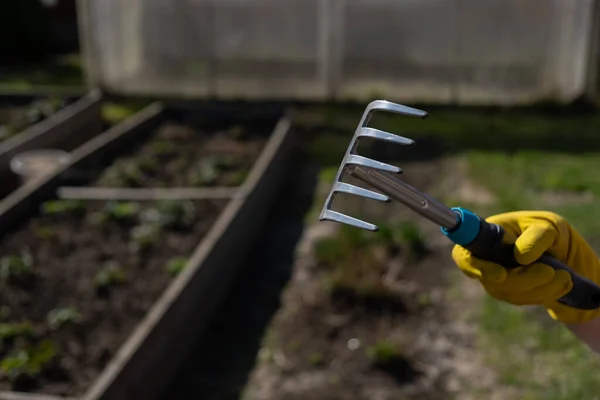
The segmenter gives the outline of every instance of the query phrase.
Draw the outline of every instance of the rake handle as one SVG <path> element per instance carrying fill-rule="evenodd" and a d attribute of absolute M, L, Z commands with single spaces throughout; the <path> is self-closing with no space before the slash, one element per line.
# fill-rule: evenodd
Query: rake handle
<path fill-rule="evenodd" d="M 508 244 L 504 242 L 505 231 L 501 226 L 489 223 L 470 211 L 463 208 L 449 208 L 437 200 L 423 193 L 399 179 L 393 174 L 383 171 L 356 166 L 351 169 L 351 175 L 361 180 L 408 207 L 417 213 L 440 226 L 442 231 L 452 242 L 468 249 L 475 257 L 499 264 L 508 269 L 523 267 L 516 260 L 514 256 L 514 244 Z M 550 266 L 556 270 L 565 270 L 570 274 L 573 284 L 571 291 L 557 301 L 562 304 L 579 309 L 587 310 L 600 308 L 600 286 L 588 279 L 578 274 L 566 265 L 547 253 L 536 261 Z"/>

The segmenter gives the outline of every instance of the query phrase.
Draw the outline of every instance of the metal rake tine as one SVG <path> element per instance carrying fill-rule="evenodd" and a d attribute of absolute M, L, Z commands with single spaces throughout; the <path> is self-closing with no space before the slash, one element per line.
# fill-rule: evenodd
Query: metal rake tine
<path fill-rule="evenodd" d="M 413 116 L 423 118 L 427 117 L 428 113 L 422 110 L 394 103 L 384 100 L 375 100 L 368 105 L 366 109 L 366 114 L 376 110 L 381 111 L 391 112 L 395 113 L 409 116 Z"/>
<path fill-rule="evenodd" d="M 397 144 L 407 146 L 412 145 L 416 142 L 414 140 L 384 131 L 372 128 L 367 127 L 363 127 L 360 131 L 357 136 L 360 137 L 366 137 L 389 142 Z"/>
<path fill-rule="evenodd" d="M 349 225 L 360 228 L 376 232 L 380 229 L 375 225 L 359 219 L 345 215 L 345 214 L 330 209 L 326 209 L 321 212 L 320 219 L 322 221 L 331 221 Z"/>
<path fill-rule="evenodd" d="M 334 192 L 339 192 L 351 194 L 360 196 L 366 198 L 383 202 L 389 202 L 392 200 L 386 195 L 357 186 L 353 185 L 343 182 L 335 182 L 333 189 Z"/>
<path fill-rule="evenodd" d="M 370 118 L 375 111 L 382 111 L 423 118 L 427 117 L 427 112 L 417 109 L 383 100 L 377 100 L 371 102 L 364 111 L 360 122 L 351 140 L 339 167 L 332 187 L 323 206 L 319 217 L 320 221 L 332 221 L 376 232 L 379 228 L 375 225 L 349 216 L 331 209 L 336 193 L 345 193 L 383 202 L 389 202 L 391 197 L 377 192 L 342 182 L 342 178 L 348 171 L 347 166 L 351 165 L 369 168 L 395 174 L 403 173 L 401 168 L 366 157 L 360 155 L 356 152 L 360 139 L 366 137 L 406 146 L 414 144 L 413 140 L 388 132 L 366 126 Z"/>
<path fill-rule="evenodd" d="M 366 157 L 355 154 L 348 154 L 344 159 L 344 165 L 351 164 L 361 166 L 369 168 L 377 169 L 397 174 L 402 173 L 402 169 L 398 167 L 371 159 Z"/>

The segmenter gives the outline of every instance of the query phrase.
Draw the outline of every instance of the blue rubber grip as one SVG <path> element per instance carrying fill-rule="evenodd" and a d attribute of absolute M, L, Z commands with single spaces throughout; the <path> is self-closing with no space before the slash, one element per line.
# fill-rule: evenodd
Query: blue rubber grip
<path fill-rule="evenodd" d="M 480 222 L 480 218 L 472 212 L 466 209 L 459 207 L 455 207 L 451 209 L 458 214 L 460 220 L 456 228 L 450 231 L 443 227 L 441 229 L 444 234 L 455 244 L 463 246 L 467 245 L 475 240 L 479 233 L 481 225 Z"/>

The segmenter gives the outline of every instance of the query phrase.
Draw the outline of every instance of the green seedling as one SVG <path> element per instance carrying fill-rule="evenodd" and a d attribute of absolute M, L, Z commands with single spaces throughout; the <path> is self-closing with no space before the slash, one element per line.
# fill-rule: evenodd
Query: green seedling
<path fill-rule="evenodd" d="M 331 238 L 327 237 L 319 240 L 315 243 L 314 253 L 317 261 L 319 262 L 319 264 L 327 266 L 332 265 L 343 260 L 346 256 L 343 246 L 341 246 L 337 238 Z"/>
<path fill-rule="evenodd" d="M 174 257 L 168 261 L 167 266 L 166 264 L 166 269 L 168 273 L 171 277 L 175 277 L 181 273 L 187 264 L 188 259 L 184 257 Z"/>
<path fill-rule="evenodd" d="M 0 344 L 17 338 L 31 338 L 34 334 L 34 329 L 31 323 L 27 321 L 23 322 L 17 323 L 0 323 Z"/>
<path fill-rule="evenodd" d="M 402 358 L 402 354 L 398 347 L 394 344 L 389 341 L 380 341 L 374 345 L 367 348 L 367 354 L 372 361 L 376 364 L 382 366 L 388 365 L 398 359 Z"/>
<path fill-rule="evenodd" d="M 169 228 L 180 228 L 188 226 L 193 223 L 196 215 L 196 209 L 194 203 L 188 200 L 165 200 L 157 202 L 153 212 L 149 212 L 145 215 L 148 222 L 157 223 L 160 227 Z"/>
<path fill-rule="evenodd" d="M 22 349 L 17 349 L 0 361 L 0 370 L 4 376 L 14 384 L 23 379 L 36 380 L 42 372 L 44 368 L 56 356 L 56 346 L 52 341 L 46 340 Z"/>
<path fill-rule="evenodd" d="M 213 185 L 216 181 L 219 175 L 219 170 L 215 158 L 207 158 L 202 160 L 196 169 L 191 173 L 190 178 L 190 184 L 193 186 L 204 186 Z"/>
<path fill-rule="evenodd" d="M 158 239 L 159 229 L 156 225 L 150 224 L 143 224 L 133 228 L 130 232 L 130 236 L 132 241 L 131 248 L 133 252 L 138 252 L 146 250 L 150 248 L 156 241 Z"/>
<path fill-rule="evenodd" d="M 55 233 L 51 226 L 41 226 L 36 229 L 34 233 L 36 237 L 43 240 L 47 240 L 52 239 L 55 235 Z"/>
<path fill-rule="evenodd" d="M 43 117 L 49 117 L 57 112 L 65 106 L 65 103 L 63 99 L 55 97 L 49 97 L 51 98 L 42 99 L 35 102 L 32 106 L 39 110 Z"/>
<path fill-rule="evenodd" d="M 394 229 L 388 224 L 384 222 L 378 222 L 379 231 L 375 234 L 376 240 L 377 240 L 389 246 L 393 246 L 397 244 L 396 241 L 396 235 Z"/>
<path fill-rule="evenodd" d="M 308 360 L 309 364 L 313 366 L 320 366 L 324 365 L 325 361 L 323 355 L 319 353 L 313 353 L 309 355 Z"/>
<path fill-rule="evenodd" d="M 144 172 L 145 172 L 144 167 L 149 166 L 140 162 L 127 160 L 125 161 L 121 161 L 116 163 L 105 171 L 99 179 L 100 184 L 115 187 L 139 187 L 144 183 L 145 179 Z"/>
<path fill-rule="evenodd" d="M 137 216 L 141 208 L 138 202 L 131 202 L 109 201 L 106 205 L 104 209 L 103 216 L 103 220 L 116 222 L 121 223 L 129 223 L 133 221 Z"/>
<path fill-rule="evenodd" d="M 234 172 L 228 176 L 227 183 L 228 185 L 235 186 L 239 186 L 243 184 L 247 178 L 249 174 L 250 170 L 240 170 L 235 172 Z"/>
<path fill-rule="evenodd" d="M 33 273 L 32 269 L 33 265 L 33 255 L 27 250 L 23 250 L 20 255 L 13 255 L 2 257 L 0 260 L 0 279 L 4 281 L 22 282 L 32 277 Z"/>
<path fill-rule="evenodd" d="M 51 329 L 56 330 L 68 324 L 77 324 L 82 320 L 82 316 L 77 309 L 73 307 L 56 309 L 49 312 L 47 316 L 47 320 L 49 325 Z"/>
<path fill-rule="evenodd" d="M 420 258 L 427 252 L 427 248 L 425 240 L 422 235 L 421 232 L 417 226 L 411 223 L 407 222 L 401 226 L 399 233 L 401 242 L 407 247 L 411 255 Z"/>
<path fill-rule="evenodd" d="M 168 155 L 174 152 L 175 148 L 172 142 L 164 139 L 157 139 L 150 143 L 149 146 L 152 153 L 157 156 L 163 156 Z"/>
<path fill-rule="evenodd" d="M 122 268 L 116 263 L 108 263 L 104 268 L 97 273 L 94 279 L 94 284 L 98 292 L 104 292 L 113 286 L 125 283 L 127 279 L 126 275 Z"/>
<path fill-rule="evenodd" d="M 145 158 L 140 158 L 138 161 L 138 167 L 141 172 L 146 173 L 153 173 L 159 170 L 160 168 L 159 164 L 158 163 L 154 158 L 150 157 L 143 157 Z"/>
<path fill-rule="evenodd" d="M 112 186 L 123 187 L 131 186 L 136 187 L 142 185 L 145 179 L 143 170 L 141 166 L 134 162 L 125 162 L 123 163 L 117 164 L 107 170 L 103 175 L 100 181 L 104 184 Z"/>
<path fill-rule="evenodd" d="M 45 202 L 41 206 L 41 210 L 42 214 L 49 215 L 60 215 L 64 214 L 79 215 L 83 214 L 85 211 L 85 203 L 81 200 L 54 200 Z"/>

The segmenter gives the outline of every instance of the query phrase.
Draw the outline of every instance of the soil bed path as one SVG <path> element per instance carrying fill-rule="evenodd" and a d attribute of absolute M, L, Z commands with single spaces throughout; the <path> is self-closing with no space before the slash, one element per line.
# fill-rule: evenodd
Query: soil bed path
<path fill-rule="evenodd" d="M 165 122 L 160 126 L 145 140 L 109 165 L 92 185 L 104 187 L 199 187 L 222 186 L 238 186 L 243 183 L 267 141 L 264 128 L 256 128 L 239 125 L 213 130 L 202 129 L 182 122 Z"/>
<path fill-rule="evenodd" d="M 319 223 L 315 212 L 322 204 L 332 180 L 323 178 L 313 193 L 311 183 L 315 175 L 315 165 L 306 161 L 296 168 L 295 180 L 283 193 L 277 208 L 261 235 L 253 256 L 248 259 L 247 272 L 220 311 L 207 335 L 190 354 L 190 359 L 165 395 L 165 399 L 182 398 L 265 400 L 410 399 L 475 399 L 473 386 L 492 387 L 496 376 L 483 364 L 474 347 L 476 333 L 469 319 L 470 301 L 479 301 L 481 294 L 474 283 L 463 279 L 459 290 L 471 289 L 472 294 L 459 302 L 454 295 L 456 272 L 450 257 L 451 245 L 435 225 L 423 220 L 400 205 L 346 199 L 335 208 L 369 220 L 394 224 L 411 223 L 425 240 L 426 250 L 420 257 L 413 258 L 402 246 L 387 248 L 375 245 L 372 253 L 354 252 L 348 260 L 361 258 L 370 269 L 357 269 L 363 274 L 358 282 L 387 282 L 378 292 L 368 285 L 346 288 L 334 273 L 337 269 L 319 262 L 315 250 L 323 239 L 337 237 L 340 228 L 335 224 Z M 445 178 L 440 171 L 451 170 L 452 165 L 436 160 L 404 164 L 405 179 L 418 188 L 435 193 L 445 190 Z M 303 220 L 304 225 L 297 243 L 289 242 Z M 312 206 L 311 212 L 297 204 L 308 199 Z"/>

